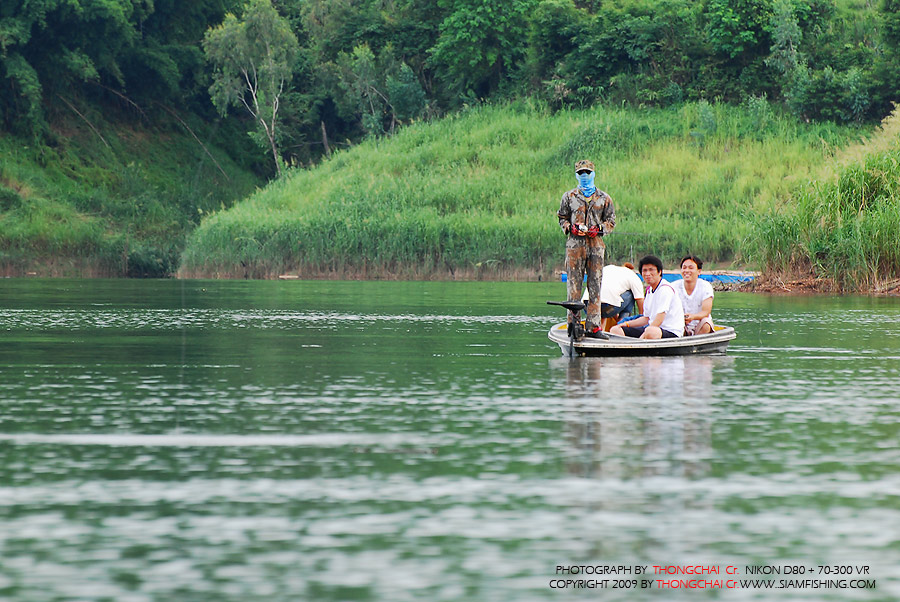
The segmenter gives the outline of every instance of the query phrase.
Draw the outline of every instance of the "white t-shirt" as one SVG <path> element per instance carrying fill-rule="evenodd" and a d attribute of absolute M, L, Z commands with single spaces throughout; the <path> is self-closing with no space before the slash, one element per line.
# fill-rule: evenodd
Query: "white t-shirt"
<path fill-rule="evenodd" d="M 616 307 L 621 306 L 623 300 L 620 294 L 631 289 L 635 300 L 644 299 L 644 284 L 638 275 L 633 271 L 623 266 L 613 265 L 607 265 L 603 267 L 600 289 L 600 302 Z"/>
<path fill-rule="evenodd" d="M 703 301 L 714 296 L 714 290 L 712 286 L 708 281 L 698 278 L 696 285 L 692 294 L 688 295 L 685 289 L 683 278 L 672 283 L 674 289 L 680 298 L 685 315 L 694 314 L 700 312 Z M 694 320 L 690 323 L 695 324 L 700 321 Z"/>
<path fill-rule="evenodd" d="M 654 291 L 648 288 L 645 299 L 643 315 L 648 317 L 651 323 L 658 313 L 665 312 L 665 317 L 660 327 L 680 337 L 684 334 L 684 312 L 680 299 L 671 283 L 662 280 Z"/>

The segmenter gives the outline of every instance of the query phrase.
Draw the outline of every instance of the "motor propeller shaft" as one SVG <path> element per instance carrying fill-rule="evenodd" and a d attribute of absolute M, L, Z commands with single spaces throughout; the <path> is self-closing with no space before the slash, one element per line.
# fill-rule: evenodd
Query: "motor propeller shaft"
<path fill-rule="evenodd" d="M 585 305 L 582 301 L 576 300 L 572 300 L 568 301 L 547 301 L 547 304 L 552 305 L 556 305 L 561 306 L 570 311 L 577 312 L 585 309 Z"/>

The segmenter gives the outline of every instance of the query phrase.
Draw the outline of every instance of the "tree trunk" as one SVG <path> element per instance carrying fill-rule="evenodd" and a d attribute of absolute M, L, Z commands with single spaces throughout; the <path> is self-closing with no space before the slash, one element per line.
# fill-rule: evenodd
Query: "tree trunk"
<path fill-rule="evenodd" d="M 326 156 L 330 158 L 331 153 L 328 141 L 326 129 L 324 121 L 320 121 L 321 126 L 323 145 Z"/>
<path fill-rule="evenodd" d="M 274 130 L 274 123 L 271 131 L 266 126 L 265 130 L 269 139 L 275 163 L 276 169 L 276 175 L 279 176 L 281 175 L 281 167 L 275 139 Z"/>

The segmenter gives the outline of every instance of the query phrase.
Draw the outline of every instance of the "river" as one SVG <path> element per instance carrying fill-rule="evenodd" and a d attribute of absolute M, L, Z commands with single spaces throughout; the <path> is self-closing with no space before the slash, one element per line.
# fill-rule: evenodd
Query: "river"
<path fill-rule="evenodd" d="M 738 331 L 726 356 L 566 360 L 545 333 L 563 314 L 544 302 L 566 294 L 560 283 L 160 281 L 6 279 L 0 285 L 0 599 L 17 601 L 476 600 L 875 600 L 900 600 L 900 301 L 861 297 L 781 297 L 718 293 L 713 317 Z M 654 566 L 719 569 L 700 590 L 696 574 L 654 574 Z M 764 578 L 792 580 L 775 593 L 762 583 L 728 588 L 725 581 Z M 596 580 L 594 590 L 566 584 L 565 580 Z M 622 566 L 631 572 L 602 577 L 592 573 Z M 749 575 L 755 566 L 781 574 Z M 815 587 L 798 580 L 831 580 Z"/>

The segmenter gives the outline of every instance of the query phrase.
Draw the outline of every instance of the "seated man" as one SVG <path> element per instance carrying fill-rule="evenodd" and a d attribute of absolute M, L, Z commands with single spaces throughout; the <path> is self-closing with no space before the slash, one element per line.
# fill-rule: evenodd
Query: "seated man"
<path fill-rule="evenodd" d="M 662 263 L 660 259 L 649 254 L 639 261 L 639 268 L 647 288 L 642 316 L 611 328 L 611 334 L 649 339 L 672 338 L 681 337 L 684 330 L 684 314 L 680 300 L 673 287 L 662 278 Z"/>
<path fill-rule="evenodd" d="M 633 264 L 627 262 L 622 266 L 610 264 L 603 267 L 600 288 L 601 316 L 602 320 L 601 324 L 602 330 L 608 332 L 620 319 L 633 313 L 639 314 L 643 312 L 644 295 L 644 284 L 635 272 Z M 586 291 L 583 300 L 588 299 Z M 633 311 L 637 304 L 637 312 Z"/>
<path fill-rule="evenodd" d="M 672 283 L 675 290 L 681 300 L 685 315 L 685 336 L 711 333 L 714 327 L 711 315 L 714 293 L 712 285 L 708 282 L 699 278 L 700 271 L 703 264 L 702 260 L 690 254 L 681 260 L 681 267 L 682 279 Z"/>

